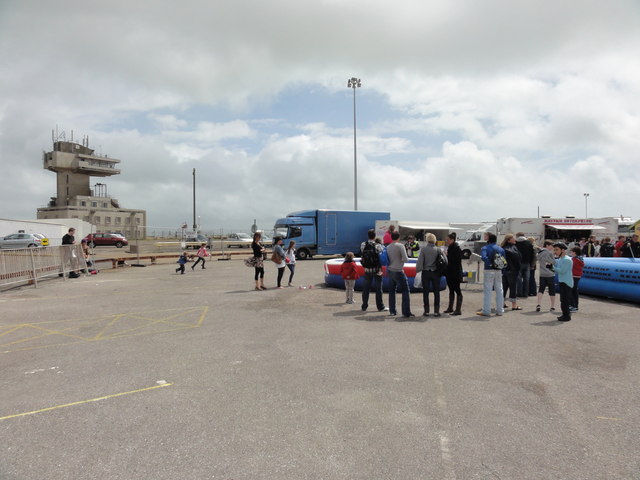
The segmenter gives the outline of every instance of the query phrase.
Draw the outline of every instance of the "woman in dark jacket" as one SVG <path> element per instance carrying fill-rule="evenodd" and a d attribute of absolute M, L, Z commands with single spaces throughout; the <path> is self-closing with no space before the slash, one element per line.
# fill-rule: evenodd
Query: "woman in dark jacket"
<path fill-rule="evenodd" d="M 256 232 L 253 237 L 252 248 L 255 259 L 255 290 L 259 291 L 262 290 L 266 290 L 266 287 L 264 285 L 264 265 L 263 263 L 265 248 L 261 242 L 262 238 L 261 232 Z"/>
<path fill-rule="evenodd" d="M 512 305 L 512 310 L 523 310 L 520 306 L 517 305 L 517 280 L 520 270 L 522 260 L 520 252 L 516 245 L 516 239 L 514 235 L 509 233 L 505 237 L 501 245 L 505 251 L 505 255 L 507 262 L 507 267 L 503 272 L 503 280 L 505 300 L 507 297 L 507 289 L 509 292 L 509 299 Z"/>
<path fill-rule="evenodd" d="M 456 241 L 457 237 L 455 231 L 448 235 L 446 240 L 447 246 L 447 258 L 448 262 L 445 274 L 449 291 L 449 303 L 448 308 L 443 312 L 453 315 L 461 315 L 461 307 L 463 298 L 460 287 L 462 276 L 462 252 Z M 456 295 L 455 310 L 453 306 Z"/>

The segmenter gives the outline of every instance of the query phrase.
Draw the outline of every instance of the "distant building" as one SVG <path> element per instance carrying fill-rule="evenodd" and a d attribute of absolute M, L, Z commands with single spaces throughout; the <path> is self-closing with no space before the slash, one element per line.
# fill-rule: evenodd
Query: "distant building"
<path fill-rule="evenodd" d="M 65 141 L 54 141 L 52 151 L 43 153 L 43 168 L 57 173 L 57 195 L 51 198 L 47 207 L 37 208 L 37 219 L 76 218 L 90 223 L 95 226 L 95 232 L 120 232 L 131 238 L 144 238 L 146 234 L 146 210 L 122 209 L 117 199 L 107 196 L 107 184 L 95 183 L 93 190 L 90 185 L 90 177 L 104 177 L 120 174 L 120 170 L 116 168 L 121 160 L 98 155 L 86 145 Z"/>

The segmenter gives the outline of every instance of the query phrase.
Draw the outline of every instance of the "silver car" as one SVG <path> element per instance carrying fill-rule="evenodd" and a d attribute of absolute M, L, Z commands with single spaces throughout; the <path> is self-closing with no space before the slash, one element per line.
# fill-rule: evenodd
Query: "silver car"
<path fill-rule="evenodd" d="M 6 236 L 0 239 L 0 248 L 5 249 L 31 248 L 35 247 L 39 247 L 43 245 L 43 240 L 45 237 L 39 234 L 21 233 L 14 233 Z"/>

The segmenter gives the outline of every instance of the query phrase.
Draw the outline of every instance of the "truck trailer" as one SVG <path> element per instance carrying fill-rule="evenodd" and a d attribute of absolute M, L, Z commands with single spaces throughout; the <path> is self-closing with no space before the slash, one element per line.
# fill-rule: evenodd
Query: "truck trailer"
<path fill-rule="evenodd" d="M 343 255 L 350 251 L 358 254 L 361 243 L 367 239 L 367 230 L 375 228 L 377 220 L 389 220 L 390 212 L 356 211 L 319 209 L 294 212 L 289 214 L 285 217 L 277 220 L 274 226 L 275 235 L 284 238 L 284 247 L 286 248 L 291 240 L 296 241 L 297 258 L 302 260 L 317 255 Z"/>

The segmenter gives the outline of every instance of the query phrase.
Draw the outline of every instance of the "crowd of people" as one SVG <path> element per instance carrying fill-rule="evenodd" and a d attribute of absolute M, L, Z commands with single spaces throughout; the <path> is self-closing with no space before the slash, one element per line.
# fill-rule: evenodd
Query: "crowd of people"
<path fill-rule="evenodd" d="M 550 311 L 555 312 L 555 293 L 554 278 L 558 274 L 561 314 L 557 321 L 571 321 L 571 314 L 579 311 L 579 283 L 582 276 L 584 263 L 583 257 L 628 257 L 637 258 L 640 254 L 640 245 L 637 234 L 628 237 L 621 235 L 614 245 L 608 236 L 601 243 L 593 236 L 569 243 L 545 241 L 542 246 L 537 246 L 534 238 L 527 238 L 521 233 L 505 235 L 503 242 L 498 246 L 496 235 L 487 233 L 484 238 L 487 243 L 482 249 L 481 257 L 484 264 L 484 290 L 483 307 L 475 313 L 481 316 L 491 316 L 491 296 L 495 292 L 495 313 L 500 317 L 508 307 L 506 299 L 511 302 L 511 310 L 522 310 L 517 298 L 537 296 L 536 312 L 541 312 L 541 302 L 546 289 L 550 299 Z M 539 265 L 538 287 L 536 287 L 536 270 Z"/>
<path fill-rule="evenodd" d="M 579 310 L 579 285 L 584 264 L 583 257 L 640 257 L 640 243 L 637 233 L 629 237 L 621 235 L 614 244 L 608 236 L 600 242 L 593 236 L 569 243 L 546 241 L 539 247 L 533 237 L 527 238 L 520 232 L 515 234 L 508 233 L 499 246 L 495 234 L 485 233 L 486 245 L 482 248 L 481 257 L 484 265 L 483 304 L 476 314 L 482 316 L 503 315 L 506 309 L 522 310 L 519 299 L 537 297 L 535 312 L 540 312 L 545 292 L 549 298 L 549 312 L 555 312 L 555 276 L 558 275 L 561 313 L 559 321 L 571 321 L 571 314 Z M 368 238 L 361 244 L 359 252 L 364 273 L 361 306 L 362 311 L 368 310 L 370 295 L 373 290 L 377 311 L 387 311 L 401 321 L 415 317 L 412 313 L 409 282 L 404 270 L 405 263 L 411 258 L 416 260 L 416 277 L 414 285 L 422 287 L 423 316 L 430 317 L 433 305 L 433 317 L 440 317 L 442 313 L 454 316 L 462 314 L 463 295 L 460 287 L 463 278 L 462 255 L 455 233 L 447 234 L 445 250 L 437 246 L 436 237 L 431 232 L 424 235 L 425 245 L 421 246 L 414 236 L 409 235 L 404 243 L 392 224 L 380 241 L 374 229 L 368 230 Z M 283 238 L 276 236 L 270 258 L 277 270 L 277 288 L 282 289 L 285 270 L 290 269 L 287 286 L 291 287 L 295 272 L 296 260 L 296 243 L 292 240 L 285 249 Z M 254 268 L 255 291 L 267 290 L 264 282 L 265 272 L 264 263 L 267 258 L 267 248 L 262 242 L 262 232 L 255 232 L 251 246 L 254 255 L 244 261 L 246 265 Z M 353 304 L 355 283 L 359 276 L 354 252 L 348 252 L 341 266 L 341 275 L 345 283 L 346 303 Z M 444 276 L 448 290 L 448 307 L 441 313 L 440 284 Z M 192 267 L 192 271 L 199 263 L 204 270 L 208 252 L 204 243 L 196 254 L 197 260 Z M 382 284 L 384 264 L 389 283 L 388 306 L 384 302 Z M 179 258 L 177 272 L 184 273 L 189 256 L 185 253 Z M 396 293 L 401 297 L 399 310 L 396 304 Z M 495 293 L 495 308 L 492 310 L 492 297 Z"/>

